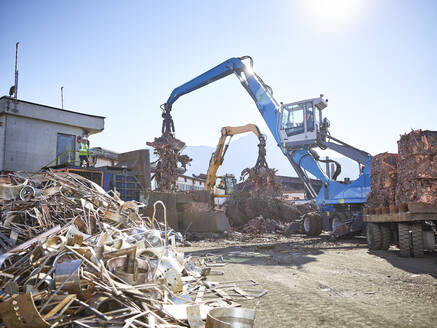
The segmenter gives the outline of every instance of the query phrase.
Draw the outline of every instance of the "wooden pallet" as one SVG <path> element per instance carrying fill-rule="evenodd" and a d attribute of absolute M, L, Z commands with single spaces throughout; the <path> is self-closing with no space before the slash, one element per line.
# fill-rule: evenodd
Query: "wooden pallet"
<path fill-rule="evenodd" d="M 410 221 L 433 220 L 437 220 L 437 205 L 432 204 L 418 203 L 406 203 L 408 204 L 394 205 L 390 205 L 389 207 L 367 208 L 363 208 L 363 218 L 364 222 L 406 222 Z"/>

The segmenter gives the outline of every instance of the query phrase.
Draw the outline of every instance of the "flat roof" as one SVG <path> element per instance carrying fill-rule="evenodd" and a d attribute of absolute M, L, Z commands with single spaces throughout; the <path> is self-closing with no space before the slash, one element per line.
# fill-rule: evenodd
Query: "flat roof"
<path fill-rule="evenodd" d="M 42 106 L 48 108 L 54 109 L 65 112 L 71 113 L 88 116 L 90 117 L 101 118 L 105 119 L 107 117 L 88 114 L 83 113 L 70 110 L 68 110 L 56 107 L 46 105 L 32 102 L 27 101 L 19 99 L 16 99 L 12 97 L 6 96 L 2 96 L 0 99 L 8 99 L 14 101 L 16 101 L 33 105 Z"/>

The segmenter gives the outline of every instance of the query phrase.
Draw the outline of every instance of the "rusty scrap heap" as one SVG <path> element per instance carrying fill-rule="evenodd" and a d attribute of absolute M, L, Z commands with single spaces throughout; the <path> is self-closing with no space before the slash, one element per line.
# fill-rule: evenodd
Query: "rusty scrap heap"
<path fill-rule="evenodd" d="M 311 204 L 294 205 L 270 195 L 245 192 L 240 192 L 236 191 L 232 195 L 226 202 L 226 215 L 229 219 L 231 226 L 236 227 L 241 227 L 248 223 L 251 220 L 260 217 L 277 220 L 281 222 L 291 222 L 300 219 L 302 215 L 315 210 L 315 206 Z"/>
<path fill-rule="evenodd" d="M 276 178 L 276 169 L 269 168 L 266 159 L 266 148 L 265 138 L 263 138 L 259 144 L 258 157 L 254 167 L 244 169 L 241 173 L 240 180 L 246 179 L 244 183 L 244 191 L 249 191 L 258 195 L 278 196 L 282 196 L 282 187 Z"/>
<path fill-rule="evenodd" d="M 437 202 L 437 131 L 430 131 L 414 130 L 409 133 L 402 135 L 398 143 L 398 154 L 383 153 L 377 155 L 372 158 L 371 172 L 371 192 L 368 198 L 368 206 L 375 207 L 406 204 L 412 202 L 434 204 Z"/>
<path fill-rule="evenodd" d="M 402 136 L 398 142 L 398 151 L 399 155 L 398 166 L 398 182 L 396 190 L 396 201 L 398 204 L 412 202 L 417 202 L 433 204 L 437 203 L 437 131 L 428 131 L 416 130 Z"/>
<path fill-rule="evenodd" d="M 162 191 L 169 191 L 176 190 L 177 184 L 178 173 L 183 173 L 186 171 L 186 167 L 192 160 L 189 156 L 180 154 L 185 145 L 185 143 L 175 138 L 172 134 L 164 133 L 161 137 L 157 138 L 152 142 L 147 142 L 148 145 L 154 148 L 154 153 L 157 157 L 156 165 L 154 175 L 151 177 L 157 182 L 157 190 Z M 178 169 L 178 163 L 182 166 Z"/>
<path fill-rule="evenodd" d="M 386 153 L 378 154 L 372 157 L 371 166 L 371 174 L 370 176 L 372 188 L 367 200 L 368 205 L 372 207 L 384 206 L 388 206 L 395 203 L 395 192 L 397 180 L 397 168 L 398 154 Z"/>
<path fill-rule="evenodd" d="M 265 168 L 266 167 L 259 168 L 255 167 L 253 168 L 247 168 L 243 171 L 241 175 L 242 179 L 247 176 L 245 183 L 247 187 L 247 191 L 254 192 L 258 194 L 271 195 L 278 196 L 282 195 L 282 187 L 280 183 L 276 178 L 277 169 Z"/>
<path fill-rule="evenodd" d="M 203 319 L 207 319 L 206 327 L 215 327 L 214 310 L 219 314 L 227 309 L 211 309 L 215 307 L 235 306 L 234 297 L 251 298 L 262 295 L 265 291 L 253 292 L 253 286 L 257 284 L 252 281 L 221 284 L 205 280 L 205 276 L 211 272 L 210 264 L 213 258 L 187 257 L 176 249 L 176 240 L 182 237 L 155 219 L 142 216 L 139 211 L 144 205 L 134 201 L 124 202 L 116 194 L 112 196 L 90 181 L 77 175 L 65 173 L 47 172 L 31 178 L 15 175 L 11 184 L 0 183 L 0 248 L 0 326 L 9 328 L 28 327 L 203 327 Z M 235 315 L 245 315 L 253 319 L 254 313 L 244 309 L 238 310 L 228 310 Z M 153 207 L 165 206 L 159 201 Z"/>

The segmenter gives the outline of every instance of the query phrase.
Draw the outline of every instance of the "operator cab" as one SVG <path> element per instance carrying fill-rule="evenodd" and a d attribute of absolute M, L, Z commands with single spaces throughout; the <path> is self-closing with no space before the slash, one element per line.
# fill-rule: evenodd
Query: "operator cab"
<path fill-rule="evenodd" d="M 236 187 L 236 179 L 234 175 L 232 174 L 227 174 L 224 176 L 219 176 L 216 178 L 215 193 L 219 195 L 231 195 L 234 191 Z"/>
<path fill-rule="evenodd" d="M 281 122 L 279 131 L 282 143 L 287 149 L 301 148 L 303 146 L 307 145 L 311 147 L 316 145 L 321 130 L 326 129 L 329 124 L 326 118 L 323 122 L 322 115 L 322 110 L 327 107 L 327 100 L 323 99 L 323 94 L 320 97 L 281 105 Z"/>

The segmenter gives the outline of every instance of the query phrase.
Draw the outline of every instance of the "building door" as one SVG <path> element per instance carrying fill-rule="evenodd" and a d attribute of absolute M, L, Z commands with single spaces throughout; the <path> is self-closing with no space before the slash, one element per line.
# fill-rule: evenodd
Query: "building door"
<path fill-rule="evenodd" d="M 57 155 L 58 160 L 56 164 L 60 165 L 65 164 L 67 163 L 69 159 L 74 165 L 75 153 L 75 136 L 66 134 L 58 133 L 57 136 Z"/>

